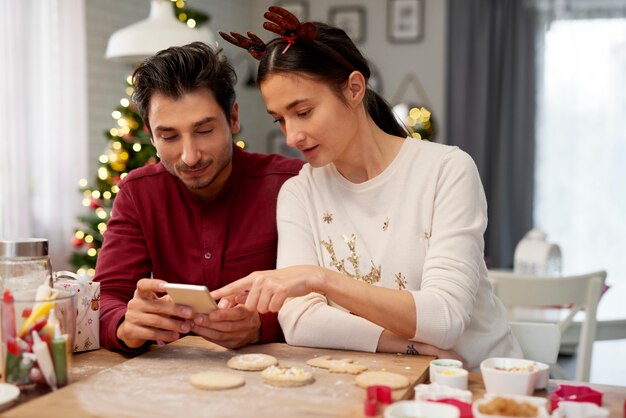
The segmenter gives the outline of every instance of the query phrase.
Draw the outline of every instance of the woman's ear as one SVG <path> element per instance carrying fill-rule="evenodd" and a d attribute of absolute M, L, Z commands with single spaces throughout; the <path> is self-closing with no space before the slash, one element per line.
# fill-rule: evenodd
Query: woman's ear
<path fill-rule="evenodd" d="M 358 71 L 353 71 L 348 78 L 345 92 L 348 102 L 354 105 L 361 103 L 365 95 L 367 84 L 365 79 L 363 75 Z"/>

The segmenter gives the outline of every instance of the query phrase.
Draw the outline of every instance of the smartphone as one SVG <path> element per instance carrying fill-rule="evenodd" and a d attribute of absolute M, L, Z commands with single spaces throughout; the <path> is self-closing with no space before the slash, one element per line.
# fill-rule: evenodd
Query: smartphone
<path fill-rule="evenodd" d="M 194 314 L 198 313 L 207 314 L 218 308 L 217 305 L 206 286 L 202 285 L 176 284 L 169 283 L 164 285 L 166 291 L 174 301 L 177 304 L 190 306 Z"/>

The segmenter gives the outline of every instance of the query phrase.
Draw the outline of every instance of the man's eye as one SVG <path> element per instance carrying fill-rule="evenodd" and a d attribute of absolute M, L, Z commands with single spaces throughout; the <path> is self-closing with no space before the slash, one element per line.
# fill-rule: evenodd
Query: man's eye
<path fill-rule="evenodd" d="M 172 135 L 174 136 L 162 136 L 161 139 L 165 141 L 168 141 L 173 140 L 177 138 L 177 135 Z"/>
<path fill-rule="evenodd" d="M 284 123 L 284 118 L 277 118 L 272 122 L 277 123 L 281 124 Z"/>
<path fill-rule="evenodd" d="M 296 114 L 300 117 L 305 117 L 309 115 L 310 111 L 311 110 L 307 110 L 305 111 L 299 112 Z"/>

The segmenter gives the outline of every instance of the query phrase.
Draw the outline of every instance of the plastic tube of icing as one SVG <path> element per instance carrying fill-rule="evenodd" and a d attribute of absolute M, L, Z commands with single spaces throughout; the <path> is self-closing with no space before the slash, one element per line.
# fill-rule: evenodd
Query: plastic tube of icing
<path fill-rule="evenodd" d="M 43 342 L 37 332 L 33 331 L 32 333 L 33 341 L 33 347 L 32 345 L 33 352 L 36 356 L 39 367 L 46 381 L 52 390 L 57 390 L 57 385 L 54 367 L 47 344 Z"/>
<path fill-rule="evenodd" d="M 54 337 L 51 342 L 53 363 L 54 363 L 54 370 L 58 387 L 64 387 L 67 383 L 67 368 L 68 370 L 66 347 L 68 338 L 67 334 L 61 334 L 59 321 L 55 322 L 55 330 Z"/>

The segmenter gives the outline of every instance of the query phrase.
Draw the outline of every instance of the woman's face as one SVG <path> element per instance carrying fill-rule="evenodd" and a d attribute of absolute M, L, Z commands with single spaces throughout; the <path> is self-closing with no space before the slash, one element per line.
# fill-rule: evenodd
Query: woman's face
<path fill-rule="evenodd" d="M 271 75 L 259 86 L 269 113 L 279 125 L 286 138 L 287 144 L 300 150 L 311 165 L 315 167 L 320 167 L 341 159 L 345 154 L 357 131 L 356 114 L 354 107 L 339 98 L 326 84 L 308 77 L 284 73 Z"/>

